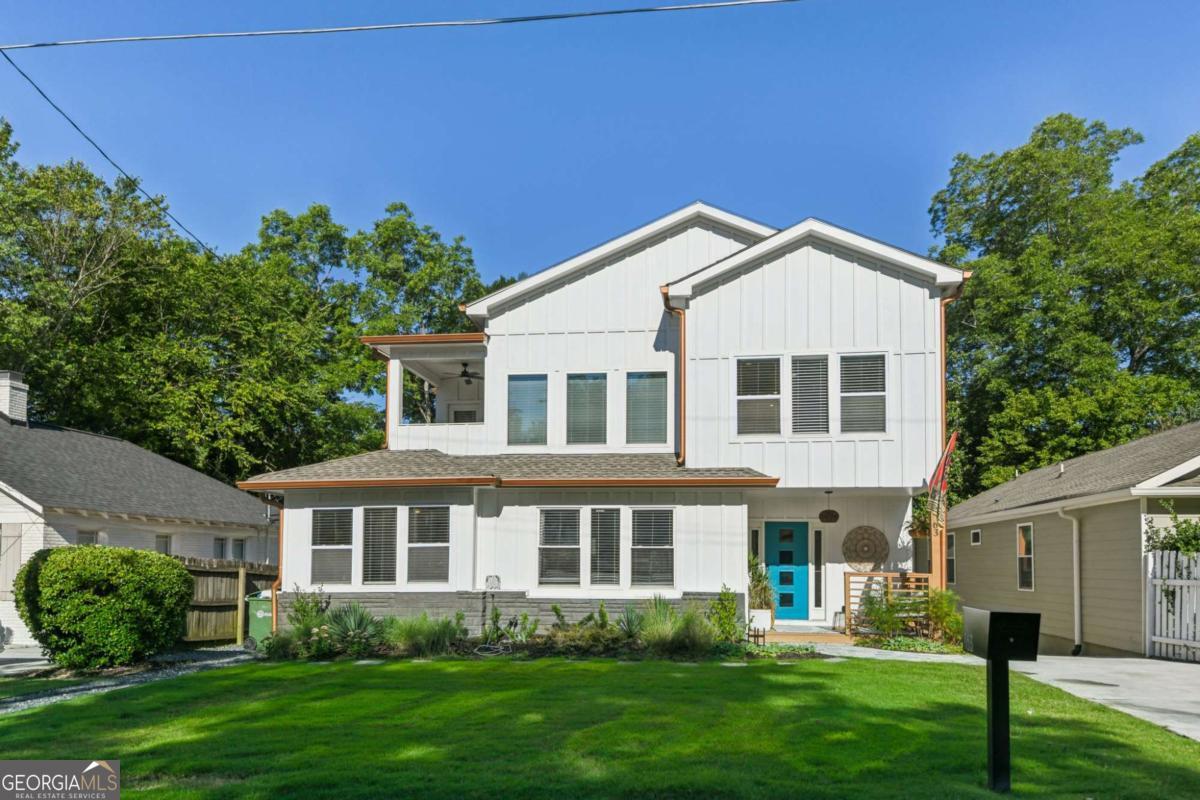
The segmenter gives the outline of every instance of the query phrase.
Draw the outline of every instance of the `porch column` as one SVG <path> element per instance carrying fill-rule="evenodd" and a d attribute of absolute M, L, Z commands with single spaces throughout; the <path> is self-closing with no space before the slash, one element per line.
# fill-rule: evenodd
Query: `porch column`
<path fill-rule="evenodd" d="M 387 361 L 386 392 L 386 409 L 387 441 L 390 445 L 399 441 L 400 428 L 403 418 L 403 365 L 399 359 L 392 358 Z"/>

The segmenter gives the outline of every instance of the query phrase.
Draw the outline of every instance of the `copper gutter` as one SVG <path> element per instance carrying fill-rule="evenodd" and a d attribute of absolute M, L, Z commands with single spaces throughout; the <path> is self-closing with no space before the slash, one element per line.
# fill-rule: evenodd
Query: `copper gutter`
<path fill-rule="evenodd" d="M 676 455 L 677 464 L 681 466 L 686 463 L 686 371 L 687 367 L 686 356 L 686 324 L 685 309 L 672 306 L 669 299 L 669 285 L 662 285 L 660 289 L 664 307 L 668 313 L 677 315 L 679 320 L 679 348 L 677 372 L 677 381 L 679 389 L 678 420 L 676 433 L 679 445 Z"/>

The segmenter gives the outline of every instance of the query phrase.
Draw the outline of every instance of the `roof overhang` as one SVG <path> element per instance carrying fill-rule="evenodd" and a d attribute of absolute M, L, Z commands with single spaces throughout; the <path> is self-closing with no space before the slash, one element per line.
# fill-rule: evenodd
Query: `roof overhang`
<path fill-rule="evenodd" d="M 208 527 L 247 529 L 265 528 L 269 523 L 265 515 L 263 521 L 255 523 L 206 519 L 149 514 L 118 512 L 62 506 L 46 506 L 45 511 L 49 513 L 107 520 L 118 520 L 124 522 L 155 524 L 175 524 Z"/>
<path fill-rule="evenodd" d="M 371 348 L 375 356 L 384 360 L 395 358 L 414 360 L 429 359 L 451 361 L 475 360 L 483 357 L 486 353 L 487 334 L 481 332 L 465 333 L 382 335 L 360 337 L 359 341 Z"/>
<path fill-rule="evenodd" d="M 547 286 L 574 272 L 584 269 L 678 226 L 695 222 L 705 222 L 737 232 L 756 240 L 775 235 L 777 229 L 701 202 L 697 201 L 616 238 L 552 266 L 518 282 L 463 306 L 464 312 L 477 322 L 482 322 L 497 308 L 520 296 Z"/>
<path fill-rule="evenodd" d="M 992 523 L 1038 515 L 1067 511 L 1145 498 L 1171 498 L 1200 497 L 1200 487 L 1132 487 L 1108 492 L 1038 503 L 989 512 L 978 512 L 967 515 L 956 515 L 953 508 L 948 513 L 948 524 L 951 528 Z"/>
<path fill-rule="evenodd" d="M 39 503 L 20 492 L 6 483 L 0 482 L 0 493 L 4 493 L 21 505 L 25 507 L 32 513 L 40 515 L 43 509 Z"/>
<path fill-rule="evenodd" d="M 451 486 L 486 486 L 496 488 L 519 488 L 542 487 L 576 488 L 595 487 L 613 488 L 684 487 L 774 487 L 780 478 L 766 476 L 758 477 L 740 476 L 714 477 L 709 476 L 648 478 L 577 478 L 567 479 L 545 478 L 501 478 L 493 476 L 450 477 L 333 479 L 325 480 L 288 480 L 242 481 L 237 486 L 246 491 L 280 491 L 290 489 L 418 487 Z"/>
<path fill-rule="evenodd" d="M 850 249 L 904 272 L 911 274 L 940 288 L 952 288 L 961 285 L 964 276 L 961 271 L 932 260 L 815 218 L 809 218 L 687 276 L 668 283 L 665 288 L 665 293 L 672 303 L 684 303 L 699 289 L 727 273 L 766 258 L 786 248 L 793 247 L 810 240 Z"/>
<path fill-rule="evenodd" d="M 1145 489 L 1163 487 L 1194 472 L 1200 471 L 1200 456 L 1187 460 L 1140 483 L 1134 488 Z"/>

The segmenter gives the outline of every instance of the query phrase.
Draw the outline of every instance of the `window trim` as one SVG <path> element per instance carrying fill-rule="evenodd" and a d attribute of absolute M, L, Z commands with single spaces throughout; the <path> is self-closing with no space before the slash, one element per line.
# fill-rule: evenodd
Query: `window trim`
<path fill-rule="evenodd" d="M 400 582 L 400 574 L 399 541 L 397 557 L 397 585 L 426 587 L 449 586 L 453 584 L 454 568 L 453 531 L 454 527 L 453 512 L 455 503 L 442 502 L 438 503 L 409 503 L 398 507 L 397 535 L 399 536 L 399 509 L 403 507 L 404 564 L 403 583 Z M 415 544 L 410 541 L 410 511 L 415 508 L 447 508 L 447 541 L 443 543 L 419 543 Z M 409 579 L 410 569 L 410 550 L 414 547 L 447 547 L 447 576 L 445 581 L 414 581 Z"/>
<path fill-rule="evenodd" d="M 507 447 L 523 448 L 528 447 L 546 447 L 550 442 L 552 395 L 550 385 L 550 372 L 515 372 L 505 375 L 505 399 L 506 403 L 505 412 L 506 437 L 505 442 Z M 543 438 L 542 442 L 512 442 L 511 437 L 511 430 L 509 426 L 509 416 L 512 410 L 511 406 L 512 398 L 511 387 L 513 378 L 542 378 L 545 391 L 545 414 Z"/>
<path fill-rule="evenodd" d="M 584 517 L 588 519 L 587 539 L 590 545 L 590 506 L 549 505 L 547 506 L 537 506 L 537 565 L 536 586 L 540 589 L 549 587 L 556 588 L 562 587 L 579 589 L 590 585 L 590 562 L 588 566 L 589 583 L 585 584 L 583 580 L 584 572 Z M 542 545 L 542 529 L 543 513 L 547 511 L 574 511 L 577 516 L 577 545 Z M 543 549 L 556 550 L 576 550 L 578 557 L 578 570 L 575 582 L 543 582 L 541 571 L 541 553 Z M 589 510 L 588 514 L 584 514 L 585 509 Z"/>
<path fill-rule="evenodd" d="M 957 539 L 956 532 L 951 531 L 946 533 L 947 540 L 945 573 L 947 580 L 947 584 L 957 584 L 957 560 L 956 553 Z"/>
<path fill-rule="evenodd" d="M 676 589 L 678 584 L 678 577 L 677 573 L 678 563 L 676 556 L 677 547 L 675 534 L 676 530 L 676 507 L 660 505 L 643 505 L 641 506 L 630 506 L 629 547 L 630 552 L 629 561 L 629 588 L 642 590 L 649 589 Z M 638 511 L 668 511 L 671 515 L 671 543 L 668 547 L 656 546 L 637 546 L 633 544 L 634 518 Z M 672 579 L 670 584 L 661 584 L 635 583 L 633 577 L 633 569 L 634 553 L 639 550 L 670 550 L 672 554 Z"/>
<path fill-rule="evenodd" d="M 1015 530 L 1016 537 L 1014 543 L 1016 551 L 1017 579 L 1017 591 L 1034 592 L 1036 587 L 1035 566 L 1036 549 L 1034 527 L 1033 522 L 1016 523 Z M 1023 526 L 1029 528 L 1030 553 L 1027 557 L 1020 555 L 1020 541 L 1021 535 L 1020 531 Z M 1026 587 L 1021 587 L 1021 579 L 1020 562 L 1022 558 L 1029 558 L 1030 585 Z"/>
<path fill-rule="evenodd" d="M 354 581 L 354 545 L 356 521 L 362 515 L 355 512 L 355 506 L 331 506 L 327 507 L 314 507 L 310 509 L 309 524 L 309 564 L 308 577 L 310 586 L 352 586 Z M 349 545 L 319 545 L 313 544 L 315 525 L 315 516 L 318 511 L 347 511 L 351 512 L 351 536 Z M 350 577 L 345 583 L 317 583 L 312 581 L 312 572 L 313 564 L 312 553 L 316 550 L 348 550 L 350 554 Z"/>
<path fill-rule="evenodd" d="M 731 407 L 732 434 L 735 441 L 746 441 L 758 438 L 781 439 L 786 437 L 785 430 L 790 428 L 790 411 L 787 415 L 789 425 L 784 425 L 785 405 L 790 399 L 790 380 L 784 381 L 784 360 L 791 357 L 781 353 L 768 353 L 766 354 L 739 354 L 731 357 L 731 384 L 732 400 Z M 779 385 L 775 394 L 761 395 L 741 395 L 738 390 L 738 367 L 742 361 L 773 361 L 777 364 Z M 774 432 L 742 433 L 739 427 L 739 418 L 738 409 L 740 400 L 773 400 L 778 402 L 778 430 Z M 786 395 L 785 401 L 785 384 L 787 384 Z"/>
<path fill-rule="evenodd" d="M 837 352 L 837 371 L 836 392 L 835 396 L 838 410 L 838 426 L 839 436 L 846 435 L 873 437 L 880 437 L 885 436 L 890 432 L 888 408 L 889 387 L 891 383 L 890 376 L 890 361 L 888 352 L 875 349 L 843 351 Z M 883 361 L 882 370 L 884 378 L 884 388 L 882 392 L 873 391 L 869 392 L 842 392 L 842 360 L 847 357 L 861 357 L 863 356 L 882 356 Z M 883 429 L 878 431 L 845 431 L 842 413 L 842 402 L 845 397 L 883 397 Z"/>
<path fill-rule="evenodd" d="M 969 534 L 970 536 L 970 546 L 981 546 L 982 542 L 982 529 L 978 528 L 970 530 Z"/>
<path fill-rule="evenodd" d="M 609 427 L 608 423 L 609 405 L 609 390 L 608 373 L 604 371 L 593 371 L 589 372 L 567 372 L 564 381 L 564 441 L 567 446 L 574 447 L 604 447 L 608 445 Z M 572 442 L 571 437 L 571 378 L 585 378 L 594 379 L 598 378 L 603 387 L 601 412 L 600 417 L 603 435 L 600 441 L 592 442 Z"/>

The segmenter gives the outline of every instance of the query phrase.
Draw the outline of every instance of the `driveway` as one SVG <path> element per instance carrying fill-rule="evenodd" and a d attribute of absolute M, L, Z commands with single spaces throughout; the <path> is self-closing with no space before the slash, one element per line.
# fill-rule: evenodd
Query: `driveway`
<path fill-rule="evenodd" d="M 1137 658 L 1100 658 L 1057 656 L 1040 656 L 1038 662 L 1012 662 L 1012 669 L 1080 697 L 1098 702 L 1161 726 L 1178 734 L 1200 741 L 1200 694 L 1196 690 L 1200 683 L 1200 664 Z"/>

